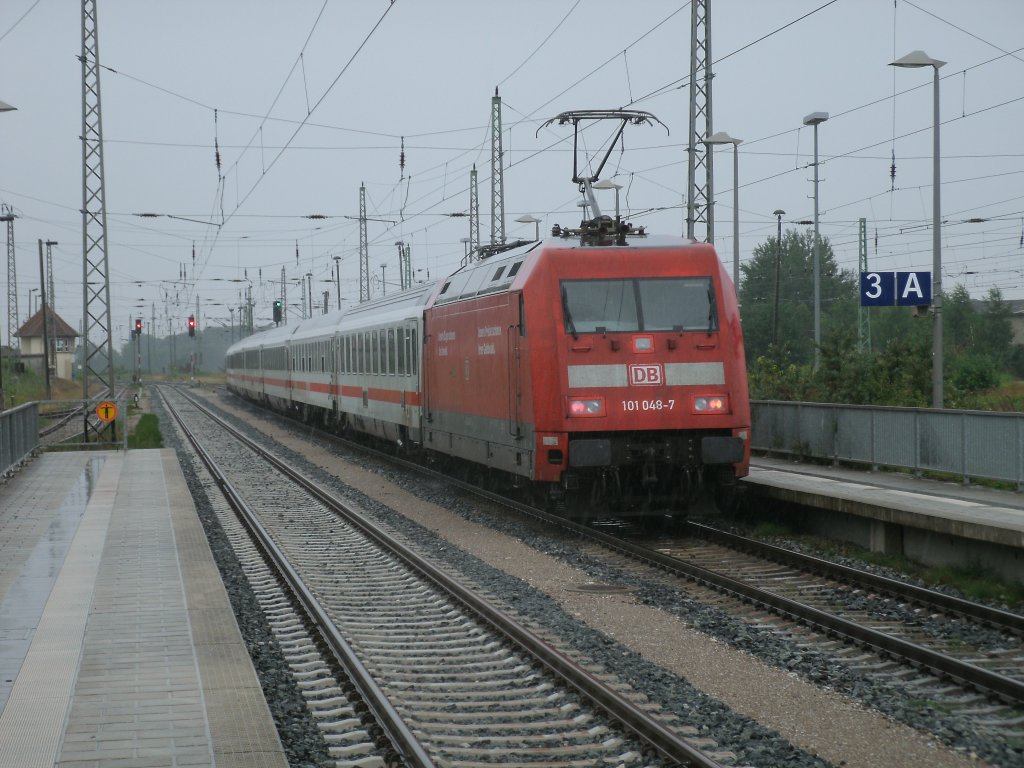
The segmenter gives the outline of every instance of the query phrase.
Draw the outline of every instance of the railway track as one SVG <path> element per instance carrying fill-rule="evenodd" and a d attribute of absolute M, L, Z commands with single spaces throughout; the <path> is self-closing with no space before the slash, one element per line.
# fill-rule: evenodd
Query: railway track
<path fill-rule="evenodd" d="M 942 713 L 951 721 L 966 721 L 978 733 L 1019 759 L 1024 752 L 1024 618 L 1015 614 L 783 550 L 690 524 L 690 537 L 642 541 L 624 525 L 625 537 L 581 526 L 514 503 L 446 477 L 442 479 L 535 519 L 539 530 L 549 532 L 558 528 L 585 544 L 579 553 L 622 577 L 623 581 L 649 582 L 734 616 L 735 622 L 794 647 L 794 655 L 828 660 L 844 668 L 855 689 L 863 679 L 904 699 L 901 708 Z M 418 465 L 398 462 L 419 472 L 431 473 Z M 652 580 L 651 567 L 661 575 Z"/>
<path fill-rule="evenodd" d="M 274 620 L 293 632 L 303 660 L 289 662 L 307 678 L 298 685 L 316 692 L 326 689 L 344 724 L 338 724 L 332 711 L 313 710 L 322 731 L 330 734 L 332 755 L 342 764 L 354 754 L 362 766 L 375 759 L 383 764 L 468 766 L 494 762 L 510 766 L 669 765 L 714 767 L 722 763 L 683 737 L 672 716 L 656 712 L 643 695 L 554 648 L 487 597 L 478 594 L 276 458 L 181 392 L 160 388 L 165 401 L 233 508 L 240 511 L 264 555 L 271 558 L 292 595 L 286 598 L 269 587 L 269 576 L 253 576 L 279 614 Z M 357 741 L 341 743 L 345 723 L 357 733 Z M 308 654 L 316 643 L 330 650 L 328 658 Z M 344 679 L 334 680 L 327 672 L 344 669 Z M 300 605 L 305 618 L 293 615 Z"/>

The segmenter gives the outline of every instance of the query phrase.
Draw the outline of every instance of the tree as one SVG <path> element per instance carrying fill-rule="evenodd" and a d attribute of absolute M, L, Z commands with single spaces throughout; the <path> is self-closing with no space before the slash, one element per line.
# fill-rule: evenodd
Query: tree
<path fill-rule="evenodd" d="M 814 234 L 810 231 L 787 230 L 783 235 L 780 250 L 778 238 L 772 238 L 756 247 L 752 259 L 741 265 L 740 302 L 747 356 L 751 362 L 763 357 L 782 365 L 786 363 L 807 364 L 814 359 L 814 303 L 813 254 Z M 858 284 L 853 274 L 839 269 L 827 238 L 821 238 L 820 291 L 822 339 L 823 345 L 828 336 L 841 328 L 856 327 L 856 308 L 858 301 Z M 776 350 L 769 352 L 776 323 L 778 328 Z M 779 295 L 777 318 L 775 312 L 776 281 Z M 788 350 L 786 359 L 778 359 L 779 350 Z M 776 280 L 776 262 L 780 279 Z"/>
<path fill-rule="evenodd" d="M 990 358 L 994 365 L 1000 369 L 1005 370 L 1011 359 L 1013 336 L 1013 330 L 1010 307 L 1003 299 L 1001 292 L 997 287 L 992 287 L 986 295 L 983 312 L 979 316 L 979 332 L 977 340 L 980 352 Z"/>

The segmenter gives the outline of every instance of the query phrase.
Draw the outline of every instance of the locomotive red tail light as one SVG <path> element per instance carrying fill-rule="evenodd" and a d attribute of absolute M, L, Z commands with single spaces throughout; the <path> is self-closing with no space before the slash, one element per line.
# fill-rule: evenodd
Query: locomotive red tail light
<path fill-rule="evenodd" d="M 693 398 L 693 412 L 699 414 L 715 414 L 730 413 L 728 395 L 702 395 Z"/>
<path fill-rule="evenodd" d="M 568 415 L 572 417 L 603 417 L 605 414 L 605 406 L 603 398 L 572 398 L 568 400 Z"/>

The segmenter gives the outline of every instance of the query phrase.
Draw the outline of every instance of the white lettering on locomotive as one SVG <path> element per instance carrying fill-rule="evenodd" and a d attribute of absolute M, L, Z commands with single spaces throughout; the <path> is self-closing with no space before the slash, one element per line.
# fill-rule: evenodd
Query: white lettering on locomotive
<path fill-rule="evenodd" d="M 478 327 L 478 338 L 501 336 L 502 332 L 501 327 L 497 326 Z"/>

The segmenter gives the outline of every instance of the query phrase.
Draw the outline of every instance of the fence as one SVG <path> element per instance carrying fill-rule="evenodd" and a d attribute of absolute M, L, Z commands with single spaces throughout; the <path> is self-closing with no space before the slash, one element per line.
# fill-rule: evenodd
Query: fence
<path fill-rule="evenodd" d="M 39 411 L 37 403 L 32 402 L 0 413 L 0 477 L 5 477 L 39 447 Z"/>
<path fill-rule="evenodd" d="M 966 483 L 973 478 L 1013 483 L 1018 490 L 1024 490 L 1024 415 L 1012 413 L 903 408 L 769 401 L 752 401 L 752 446 L 753 450 L 870 465 L 909 469 L 918 473 L 928 471 L 957 475 Z"/>

